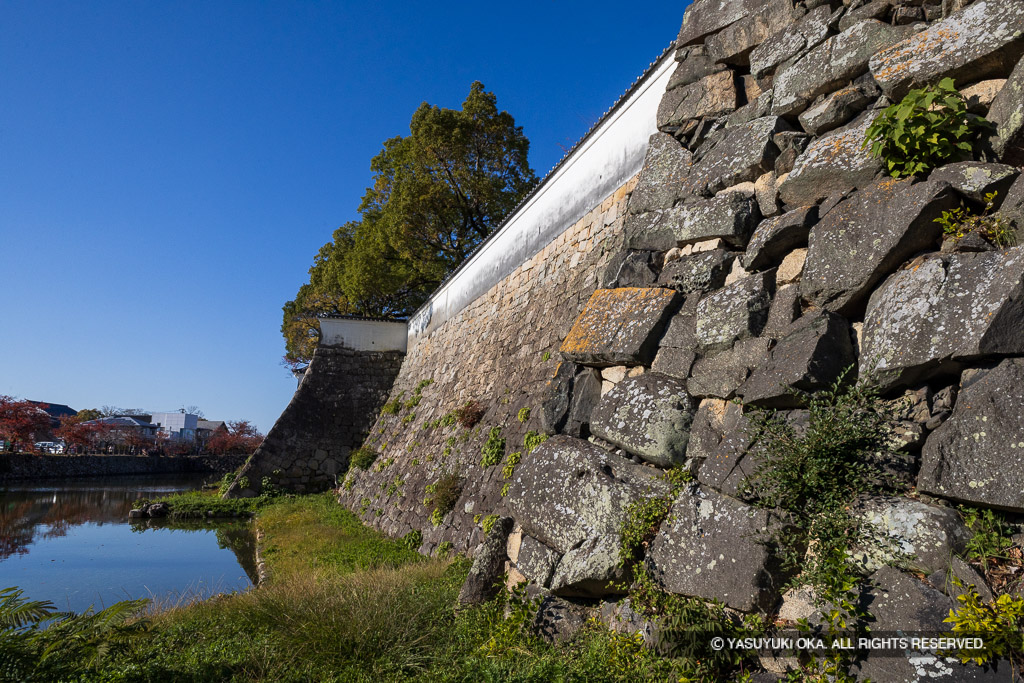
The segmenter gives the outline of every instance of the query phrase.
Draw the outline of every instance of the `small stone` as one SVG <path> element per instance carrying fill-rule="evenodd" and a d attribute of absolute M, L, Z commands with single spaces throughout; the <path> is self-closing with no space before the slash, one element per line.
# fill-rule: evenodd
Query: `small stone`
<path fill-rule="evenodd" d="M 738 107 L 739 95 L 734 72 L 727 70 L 711 74 L 691 84 L 666 92 L 659 106 L 657 116 L 657 126 L 659 131 L 680 136 L 689 133 L 696 127 L 698 120 L 706 117 L 717 118 L 730 113 Z"/>
<path fill-rule="evenodd" d="M 783 215 L 763 221 L 755 230 L 748 244 L 747 249 L 741 260 L 747 270 L 759 270 L 777 265 L 784 255 L 796 248 L 806 245 L 811 226 L 817 222 L 817 206 L 808 206 L 787 213 Z"/>
<path fill-rule="evenodd" d="M 631 217 L 625 222 L 626 245 L 631 249 L 662 250 L 710 239 L 724 239 L 737 246 L 743 246 L 760 218 L 756 199 L 739 193 L 729 193 L 717 197 L 688 204 L 683 204 L 667 210 Z"/>
<path fill-rule="evenodd" d="M 781 211 L 781 203 L 778 190 L 779 183 L 774 172 L 768 172 L 758 178 L 754 184 L 755 194 L 762 217 L 770 217 L 778 215 Z M 775 165 L 778 166 L 778 158 Z"/>
<path fill-rule="evenodd" d="M 812 135 L 820 135 L 845 124 L 869 106 L 881 93 L 875 84 L 865 84 L 845 87 L 828 95 L 820 103 L 813 105 L 799 115 L 799 120 L 803 129 Z"/>
<path fill-rule="evenodd" d="M 765 173 L 773 169 L 778 150 L 773 140 L 774 134 L 789 129 L 789 125 L 779 117 L 769 116 L 756 119 L 743 125 L 724 129 L 713 145 L 705 153 L 698 150 L 695 162 L 686 184 L 688 191 L 696 195 L 708 195 L 745 181 L 753 181 Z"/>
<path fill-rule="evenodd" d="M 658 280 L 658 284 L 685 294 L 696 292 L 708 292 L 722 287 L 735 259 L 735 253 L 720 249 L 704 251 L 685 256 L 665 266 Z"/>
<path fill-rule="evenodd" d="M 693 364 L 687 383 L 688 390 L 694 397 L 715 397 L 725 399 L 732 398 L 754 369 L 764 362 L 773 343 L 771 339 L 761 337 L 739 340 L 732 348 L 700 358 Z"/>
<path fill-rule="evenodd" d="M 801 280 L 805 265 L 808 251 L 805 247 L 794 250 L 785 256 L 780 264 L 776 273 L 776 286 L 797 283 Z"/>
<path fill-rule="evenodd" d="M 991 140 L 991 146 L 1002 162 L 1018 165 L 1024 164 L 1024 60 L 1021 60 L 1013 70 L 1005 84 L 993 99 L 987 114 L 988 120 L 996 126 L 995 134 Z M 1022 30 L 1018 27 L 1018 33 Z"/>
<path fill-rule="evenodd" d="M 818 45 L 828 37 L 831 27 L 835 26 L 842 14 L 842 10 L 835 12 L 827 4 L 812 9 L 801 19 L 784 30 L 768 38 L 751 52 L 749 58 L 751 73 L 757 78 L 762 78 L 770 74 L 781 64 Z"/>
<path fill-rule="evenodd" d="M 767 270 L 742 279 L 703 298 L 697 308 L 696 338 L 702 349 L 708 350 L 729 348 L 737 339 L 758 336 L 766 321 L 775 282 L 775 270 Z"/>
<path fill-rule="evenodd" d="M 988 111 L 996 95 L 1002 90 L 1008 79 L 989 79 L 962 88 L 960 92 L 967 102 L 968 112 L 984 116 Z"/>

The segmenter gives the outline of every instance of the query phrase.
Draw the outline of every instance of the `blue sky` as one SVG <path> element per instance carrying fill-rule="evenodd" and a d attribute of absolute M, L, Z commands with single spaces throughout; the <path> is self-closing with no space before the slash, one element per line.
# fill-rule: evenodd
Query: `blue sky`
<path fill-rule="evenodd" d="M 531 140 L 530 163 L 542 176 L 675 37 L 686 2 L 645 3 L 635 8 L 616 2 L 138 2 L 0 1 L 0 394 L 69 404 L 76 409 L 112 405 L 162 411 L 198 404 L 211 419 L 250 419 L 266 432 L 290 398 L 296 382 L 281 365 L 281 307 L 305 280 L 315 252 L 355 211 L 370 178 L 369 162 L 386 138 L 407 133 L 410 115 L 421 102 L 459 108 L 474 79 L 493 91 Z"/>

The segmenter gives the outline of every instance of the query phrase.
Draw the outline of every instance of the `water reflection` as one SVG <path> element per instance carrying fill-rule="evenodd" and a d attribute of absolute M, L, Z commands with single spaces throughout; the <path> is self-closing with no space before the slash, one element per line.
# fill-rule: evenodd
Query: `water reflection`
<path fill-rule="evenodd" d="M 126 517 L 134 501 L 197 488 L 204 482 L 194 475 L 162 476 L 13 484 L 0 491 L 0 587 L 20 585 L 32 599 L 53 600 L 60 608 L 83 610 L 91 604 L 106 604 L 130 597 L 149 597 L 161 600 L 189 594 L 197 596 L 248 588 L 256 575 L 251 525 L 245 520 L 223 520 L 215 522 L 169 523 L 163 520 L 146 520 L 129 524 Z"/>

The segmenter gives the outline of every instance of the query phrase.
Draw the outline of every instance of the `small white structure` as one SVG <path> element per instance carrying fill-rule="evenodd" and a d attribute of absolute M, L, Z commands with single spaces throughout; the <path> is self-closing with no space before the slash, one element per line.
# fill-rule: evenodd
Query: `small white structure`
<path fill-rule="evenodd" d="M 172 438 L 190 441 L 194 440 L 198 426 L 199 416 L 179 411 L 164 413 L 153 413 L 151 419 L 152 424 L 156 425 L 160 433 Z"/>
<path fill-rule="evenodd" d="M 339 346 L 358 351 L 395 351 L 406 352 L 408 339 L 407 325 L 405 322 L 353 317 L 321 317 L 320 321 L 321 335 L 320 343 L 324 345 Z"/>

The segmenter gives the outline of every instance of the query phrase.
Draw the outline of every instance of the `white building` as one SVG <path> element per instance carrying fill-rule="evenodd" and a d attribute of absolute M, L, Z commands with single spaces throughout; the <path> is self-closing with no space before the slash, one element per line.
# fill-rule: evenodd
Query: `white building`
<path fill-rule="evenodd" d="M 156 425 L 160 434 L 176 439 L 191 441 L 195 439 L 199 421 L 199 416 L 179 411 L 166 413 L 153 413 L 151 419 L 152 424 Z"/>

